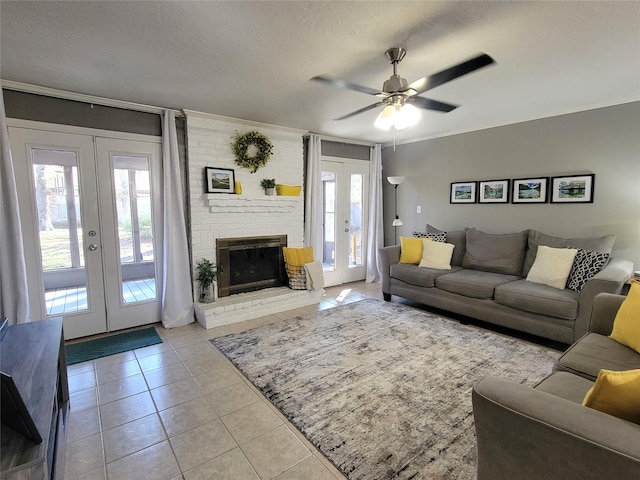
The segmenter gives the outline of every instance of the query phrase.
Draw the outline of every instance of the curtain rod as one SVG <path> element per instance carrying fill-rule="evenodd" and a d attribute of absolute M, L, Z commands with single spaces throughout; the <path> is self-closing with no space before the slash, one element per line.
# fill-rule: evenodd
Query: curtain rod
<path fill-rule="evenodd" d="M 343 143 L 357 145 L 361 145 L 370 147 L 375 145 L 374 143 L 347 139 L 343 138 L 327 136 L 318 134 L 314 134 L 319 136 L 321 140 L 329 141 L 339 143 Z M 305 138 L 309 137 L 314 132 L 310 132 L 304 135 Z"/>
<path fill-rule="evenodd" d="M 47 87 L 34 85 L 2 79 L 0 81 L 2 88 L 34 94 L 98 105 L 137 111 L 145 113 L 162 114 L 166 108 L 113 99 L 71 92 Z M 177 118 L 185 116 L 181 109 L 174 109 Z"/>

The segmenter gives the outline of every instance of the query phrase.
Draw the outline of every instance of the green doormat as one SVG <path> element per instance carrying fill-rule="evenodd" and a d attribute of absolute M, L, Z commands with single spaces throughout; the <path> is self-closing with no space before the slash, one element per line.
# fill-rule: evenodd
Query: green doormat
<path fill-rule="evenodd" d="M 140 348 L 157 344 L 162 342 L 154 327 L 147 328 L 113 335 L 84 342 L 72 344 L 66 346 L 66 355 L 67 365 L 71 365 Z"/>

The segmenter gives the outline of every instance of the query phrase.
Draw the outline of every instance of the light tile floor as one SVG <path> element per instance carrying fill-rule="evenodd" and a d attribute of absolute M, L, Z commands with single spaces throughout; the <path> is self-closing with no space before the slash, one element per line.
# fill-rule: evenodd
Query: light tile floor
<path fill-rule="evenodd" d="M 379 284 L 355 283 L 327 288 L 321 304 L 208 330 L 194 324 L 168 330 L 160 326 L 156 327 L 164 343 L 68 367 L 71 408 L 68 431 L 65 476 L 66 480 L 208 480 L 218 479 L 241 480 L 271 479 L 284 480 L 332 480 L 345 478 L 239 372 L 207 339 L 368 298 L 382 298 Z"/>

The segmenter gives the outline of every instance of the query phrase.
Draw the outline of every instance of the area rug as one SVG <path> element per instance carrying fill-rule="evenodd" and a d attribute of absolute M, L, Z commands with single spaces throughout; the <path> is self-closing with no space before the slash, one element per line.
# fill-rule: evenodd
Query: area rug
<path fill-rule="evenodd" d="M 353 480 L 394 479 L 475 479 L 476 456 L 471 391 L 473 383 L 489 373 L 531 386 L 546 376 L 560 352 L 447 319 L 403 305 L 371 299 L 213 339 L 212 344 L 228 357 L 242 372 L 344 475 Z"/>
<path fill-rule="evenodd" d="M 162 343 L 161 339 L 158 335 L 154 327 L 150 327 L 112 335 L 92 340 L 66 345 L 66 355 L 67 365 L 71 365 L 83 362 L 156 344 Z"/>

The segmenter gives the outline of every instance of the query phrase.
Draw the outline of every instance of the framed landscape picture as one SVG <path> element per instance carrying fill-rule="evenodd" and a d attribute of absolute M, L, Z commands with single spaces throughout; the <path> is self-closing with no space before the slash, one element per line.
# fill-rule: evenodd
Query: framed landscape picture
<path fill-rule="evenodd" d="M 538 203 L 546 203 L 548 196 L 548 177 L 539 177 L 537 178 L 531 178 L 513 179 L 512 184 L 512 203 L 521 203 L 525 204 Z"/>
<path fill-rule="evenodd" d="M 479 203 L 489 204 L 487 203 L 508 203 L 510 181 L 507 179 L 503 180 L 495 180 L 481 181 L 479 182 L 478 193 Z"/>
<path fill-rule="evenodd" d="M 234 170 L 221 168 L 205 167 L 206 193 L 228 193 L 232 194 L 235 193 L 235 183 Z"/>
<path fill-rule="evenodd" d="M 477 193 L 477 182 L 473 181 L 469 182 L 452 182 L 450 192 L 450 203 L 455 204 L 476 203 Z"/>
<path fill-rule="evenodd" d="M 595 174 L 586 174 L 584 175 L 560 176 L 552 177 L 551 190 L 551 203 L 593 203 Z"/>

